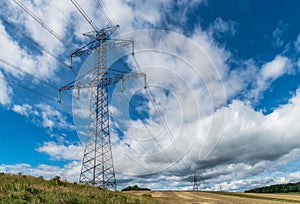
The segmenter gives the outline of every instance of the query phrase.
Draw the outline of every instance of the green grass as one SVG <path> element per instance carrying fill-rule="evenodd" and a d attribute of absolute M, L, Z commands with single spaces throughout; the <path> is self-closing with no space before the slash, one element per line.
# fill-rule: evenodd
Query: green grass
<path fill-rule="evenodd" d="M 223 192 L 211 192 L 209 193 L 214 193 L 216 194 L 232 196 L 239 197 L 247 198 L 258 199 L 266 200 L 277 201 L 293 203 L 300 203 L 300 201 L 287 199 L 277 198 L 266 197 L 254 195 L 250 195 L 246 193 L 239 193 Z"/>
<path fill-rule="evenodd" d="M 146 203 L 160 203 L 156 200 L 148 196 L 140 196 L 130 195 L 118 192 L 113 192 L 108 190 L 104 190 L 99 188 L 80 184 L 59 181 L 59 178 L 53 179 L 51 181 L 47 181 L 42 178 L 30 177 L 32 176 L 18 175 L 6 174 L 0 173 L 0 204 L 17 203 L 15 204 L 30 203 L 65 204 L 78 204 L 83 203 L 90 204 L 99 203 L 118 204 L 128 203 L 133 204 Z"/>

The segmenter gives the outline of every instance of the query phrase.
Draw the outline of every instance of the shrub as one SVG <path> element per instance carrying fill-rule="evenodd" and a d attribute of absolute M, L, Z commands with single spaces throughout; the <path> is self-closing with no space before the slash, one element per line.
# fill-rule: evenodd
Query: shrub
<path fill-rule="evenodd" d="M 58 176 L 56 176 L 50 180 L 50 184 L 54 186 L 60 186 L 62 182 L 60 181 L 60 177 Z"/>

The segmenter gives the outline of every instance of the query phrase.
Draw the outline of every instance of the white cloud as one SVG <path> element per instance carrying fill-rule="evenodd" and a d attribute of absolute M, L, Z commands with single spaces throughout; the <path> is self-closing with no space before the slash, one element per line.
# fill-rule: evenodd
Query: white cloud
<path fill-rule="evenodd" d="M 274 46 L 279 47 L 283 46 L 285 42 L 285 38 L 284 38 L 287 30 L 289 26 L 288 24 L 282 21 L 280 21 L 277 26 L 277 27 L 272 34 L 272 38 L 273 44 Z"/>
<path fill-rule="evenodd" d="M 14 105 L 12 109 L 13 111 L 21 115 L 28 117 L 31 112 L 32 112 L 32 108 L 31 106 L 27 104 L 22 104 L 24 105 Z"/>
<path fill-rule="evenodd" d="M 71 181 L 78 182 L 79 178 L 80 170 L 80 164 L 82 164 L 78 161 L 74 161 L 64 165 L 63 167 L 47 165 L 48 164 L 41 164 L 35 167 L 34 167 L 29 164 L 23 163 L 24 164 L 9 165 L 1 164 L 0 167 L 0 172 L 11 173 L 17 174 L 18 173 L 35 176 L 37 177 L 42 176 L 46 179 L 50 179 L 56 176 L 60 176 L 61 179 L 65 179 L 69 181 Z"/>
<path fill-rule="evenodd" d="M 48 31 L 29 14 L 22 9 L 18 4 L 13 1 L 11 1 L 6 4 L 6 9 L 2 9 L 3 11 L 9 19 L 19 25 L 23 28 L 25 33 L 30 35 L 32 39 L 36 41 L 40 45 L 48 50 L 52 52 L 61 52 L 61 49 L 63 46 L 59 40 L 55 39 L 53 35 Z M 63 3 L 57 4 L 52 1 L 32 1 L 30 2 L 22 2 L 33 15 L 37 17 L 42 24 L 45 24 L 45 27 L 48 27 L 61 37 L 65 38 L 68 22 L 71 17 L 71 11 L 73 11 L 73 6 L 69 3 Z"/>
<path fill-rule="evenodd" d="M 230 70 L 228 75 L 224 83 L 226 90 L 227 97 L 230 99 L 234 98 L 237 94 L 243 94 L 247 97 L 249 94 L 249 90 L 247 90 L 248 85 L 253 85 L 253 83 L 256 83 L 257 78 L 259 75 L 259 70 L 254 61 L 250 59 L 240 63 L 238 68 L 231 70 Z"/>
<path fill-rule="evenodd" d="M 189 151 L 185 153 L 185 161 L 186 165 L 196 171 L 206 180 L 204 185 L 206 190 L 217 190 L 220 183 L 223 190 L 230 190 L 239 191 L 251 188 L 257 187 L 257 184 L 264 185 L 272 184 L 284 180 L 281 178 L 273 179 L 276 174 L 285 174 L 285 181 L 292 182 L 296 182 L 298 173 L 289 175 L 285 172 L 288 171 L 288 164 L 299 158 L 300 153 L 299 146 L 298 134 L 300 130 L 298 126 L 290 126 L 300 120 L 300 116 L 294 113 L 300 112 L 300 89 L 296 94 L 289 102 L 289 103 L 278 108 L 271 114 L 265 115 L 260 112 L 253 109 L 250 104 L 235 99 L 230 106 L 222 109 L 226 109 L 226 119 L 222 136 L 214 150 L 205 158 L 200 155 L 200 147 L 208 143 L 200 136 L 207 128 L 207 124 L 202 117 L 199 121 L 202 125 L 199 130 L 199 135 L 194 142 L 192 147 Z M 176 152 L 169 149 L 165 149 L 164 141 L 169 148 L 168 139 L 164 139 L 157 135 L 157 141 L 154 139 L 146 141 L 141 139 L 142 135 L 149 135 L 145 128 L 143 133 L 135 132 L 134 138 L 126 138 L 118 145 L 114 145 L 115 166 L 118 171 L 130 177 L 134 180 L 145 184 L 154 182 L 157 177 L 156 171 L 159 171 L 158 175 L 166 178 L 170 175 L 191 175 L 191 170 L 185 168 L 181 161 L 174 162 L 177 157 Z M 168 178 L 168 188 L 176 189 L 176 178 Z M 183 140 L 177 137 L 176 142 L 179 148 L 184 145 Z M 180 189 L 190 189 L 189 184 L 181 183 Z M 160 189 L 164 182 L 163 178 L 158 186 L 152 186 Z M 143 174 L 150 174 L 149 178 L 142 178 Z M 134 135 L 129 132 L 125 132 L 125 135 Z M 138 124 L 130 123 L 131 127 Z M 158 141 L 162 146 L 157 146 Z M 125 145 L 130 143 L 130 147 Z M 150 128 L 153 132 L 154 127 Z M 186 140 L 191 138 L 185 137 Z M 150 152 L 145 151 L 147 148 Z M 122 162 L 126 159 L 126 163 Z"/>
<path fill-rule="evenodd" d="M 219 17 L 218 18 L 217 17 L 211 25 L 210 24 L 209 31 L 210 35 L 219 37 L 220 36 L 225 35 L 223 34 L 235 35 L 235 23 L 232 21 L 226 21 Z"/>
<path fill-rule="evenodd" d="M 53 131 L 54 128 L 59 129 L 65 129 L 69 130 L 74 129 L 74 126 L 68 122 L 66 117 L 62 115 L 62 113 L 56 110 L 52 107 L 50 105 L 44 104 L 38 104 L 34 106 L 32 106 L 28 104 L 18 105 L 17 104 L 13 106 L 12 110 L 17 113 L 31 119 L 32 121 L 38 125 Z"/>
<path fill-rule="evenodd" d="M 5 27 L 0 22 L 0 41 L 2 45 L 0 48 L 0 52 L 2 53 L 2 57 L 8 61 L 12 62 L 16 62 L 21 63 L 17 65 L 21 65 L 22 63 L 22 67 L 32 67 L 34 63 L 29 57 L 25 51 L 21 49 L 20 48 L 17 43 L 13 41 L 13 39 L 9 36 L 5 30 Z M 5 70 L 10 72 L 17 76 L 22 74 L 20 72 L 16 72 L 13 70 L 9 69 L 9 67 L 4 66 Z"/>
<path fill-rule="evenodd" d="M 146 72 L 148 84 L 157 106 L 154 107 L 148 95 L 143 89 L 143 84 L 133 80 L 125 83 L 125 93 L 121 93 L 119 85 L 115 88 L 112 99 L 111 115 L 114 121 L 111 125 L 114 129 L 112 133 L 113 151 L 116 171 L 138 175 L 146 174 L 167 168 L 171 171 L 177 171 L 174 169 L 186 169 L 185 165 L 176 160 L 188 151 L 193 142 L 197 138 L 204 141 L 198 148 L 208 154 L 218 139 L 219 133 L 222 128 L 223 112 L 220 111 L 212 117 L 211 116 L 215 109 L 225 103 L 225 95 L 221 80 L 228 68 L 225 62 L 230 54 L 218 46 L 208 34 L 198 29 L 194 33 L 192 40 L 188 39 L 181 35 L 175 33 L 155 30 L 135 32 L 121 35 L 122 38 L 131 38 L 135 40 L 136 57 L 142 71 Z M 142 106 L 134 108 L 137 112 L 141 109 L 146 111 L 150 116 L 143 121 L 130 119 L 129 109 L 133 110 L 128 103 L 135 92 L 148 100 L 140 104 Z M 81 104 L 89 104 L 88 97 L 80 97 L 81 102 L 74 106 L 76 126 L 78 131 L 88 132 L 86 126 L 88 118 L 83 122 L 83 113 L 89 113 L 88 107 Z M 121 141 L 117 134 L 120 130 L 124 135 Z M 212 140 L 207 147 L 203 147 L 206 140 Z M 162 119 L 157 112 L 158 108 L 163 114 Z M 221 127 L 213 129 L 212 123 Z M 131 58 L 130 63 L 134 69 L 134 63 Z M 162 120 L 166 125 L 161 125 Z"/>
<path fill-rule="evenodd" d="M 217 182 L 217 178 L 224 182 L 225 178 L 222 179 L 221 175 L 226 176 L 234 182 L 237 179 L 243 179 L 255 175 L 259 175 L 267 172 L 271 173 L 276 171 L 279 166 L 282 170 L 292 161 L 297 159 L 300 154 L 299 148 L 300 144 L 297 138 L 300 130 L 299 126 L 292 126 L 289 124 L 295 124 L 300 118 L 296 113 L 300 111 L 299 107 L 300 103 L 300 90 L 298 90 L 296 95 L 291 99 L 289 103 L 278 108 L 272 113 L 268 115 L 264 115 L 260 112 L 255 112 L 250 105 L 240 101 L 235 101 L 227 108 L 226 121 L 221 139 L 213 152 L 207 159 L 196 162 L 200 171 L 204 169 L 203 176 L 207 179 Z M 193 156 L 197 150 L 198 143 L 195 143 L 195 147 L 191 151 Z M 228 190 L 232 188 L 229 185 Z M 290 180 L 294 182 L 297 180 Z"/>
<path fill-rule="evenodd" d="M 89 116 L 89 104 L 90 106 L 89 99 L 89 93 L 90 89 L 84 89 L 80 90 L 80 98 L 77 100 L 73 100 L 73 103 L 72 112 L 75 117 L 82 118 L 88 118 Z M 77 90 L 74 90 L 73 93 L 74 99 L 78 94 Z M 84 104 L 81 99 L 85 99 L 86 100 Z M 76 123 L 76 120 L 75 121 Z"/>
<path fill-rule="evenodd" d="M 26 49 L 21 48 L 20 44 L 9 35 L 5 29 L 5 28 L 0 20 L 0 40 L 1 44 L 0 51 L 2 53 L 1 58 L 5 59 L 8 62 L 21 69 L 22 70 L 27 72 L 37 77 L 42 77 L 45 79 L 51 78 L 57 68 L 55 60 L 51 58 L 46 54 L 42 55 L 30 55 Z M 19 78 L 24 77 L 24 73 L 15 70 L 6 65 L 3 65 L 3 68 L 8 72 Z"/>
<path fill-rule="evenodd" d="M 112 11 L 110 13 L 112 17 L 121 27 L 123 32 L 130 31 L 134 30 L 136 28 L 138 29 L 147 27 L 147 25 L 154 25 L 161 21 L 161 14 L 160 9 L 170 4 L 170 0 L 164 1 L 159 0 L 150 2 L 144 1 L 143 3 L 132 1 L 116 0 L 118 1 L 110 1 L 105 3 L 107 10 Z"/>
<path fill-rule="evenodd" d="M 66 146 L 62 144 L 57 144 L 53 142 L 45 142 L 42 146 L 38 147 L 37 150 L 39 152 L 48 154 L 52 159 L 57 160 L 73 160 L 77 161 L 82 159 L 83 149 L 83 147 L 82 146 L 70 145 Z"/>
<path fill-rule="evenodd" d="M 197 0 L 189 1 L 188 5 L 185 1 L 176 1 L 176 2 L 169 0 L 157 0 L 149 2 L 150 1 L 143 1 L 143 3 L 136 1 L 116 0 L 114 1 L 105 1 L 106 8 L 114 21 L 121 26 L 122 32 L 126 32 L 131 31 L 138 29 L 152 28 L 164 23 L 166 14 L 168 15 L 178 23 L 182 25 L 186 23 L 187 19 L 187 14 L 193 9 L 199 6 L 206 4 L 206 0 Z M 175 13 L 173 12 L 172 7 L 176 5 L 181 9 Z M 169 24 L 165 26 L 170 26 Z"/>
<path fill-rule="evenodd" d="M 222 170 L 230 165 L 246 168 L 249 174 L 257 169 L 262 169 L 265 165 L 259 162 L 272 158 L 277 159 L 290 152 L 283 148 L 279 151 L 269 149 L 273 143 L 268 146 L 269 154 L 259 145 L 270 139 L 264 138 L 268 131 L 262 127 L 257 129 L 263 122 L 270 123 L 272 117 L 268 118 L 259 112 L 255 112 L 250 105 L 237 100 L 232 103 L 229 108 L 217 108 L 224 105 L 224 95 L 222 88 L 222 81 L 232 97 L 237 94 L 249 84 L 258 79 L 268 82 L 274 80 L 288 72 L 288 58 L 280 56 L 275 57 L 273 61 L 265 64 L 260 72 L 254 62 L 250 60 L 244 63 L 245 69 L 242 73 L 232 72 L 228 74 L 229 69 L 225 61 L 230 58 L 230 54 L 223 48 L 218 46 L 216 42 L 206 33 L 198 29 L 192 37 L 191 45 L 174 33 L 166 33 L 154 35 L 159 38 L 151 38 L 151 34 L 155 34 L 155 31 L 137 33 L 133 33 L 132 38 L 136 40 L 136 55 L 141 69 L 147 73 L 148 84 L 159 107 L 165 113 L 164 118 L 174 137 L 173 141 L 159 122 L 157 112 L 151 103 L 144 104 L 149 110 L 149 117 L 146 123 L 152 125 L 144 125 L 141 120 L 132 121 L 129 116 L 128 104 L 131 97 L 142 85 L 138 83 L 126 84 L 125 94 L 118 93 L 119 87 L 114 90 L 113 107 L 114 127 L 119 128 L 124 134 L 121 142 L 114 131 L 112 134 L 113 150 L 117 171 L 133 175 L 149 174 L 161 170 L 165 172 L 177 174 L 187 170 L 185 165 L 177 158 L 184 154 L 188 168 L 213 170 L 217 165 L 224 165 Z M 224 136 L 218 141 L 218 137 L 206 137 L 209 133 L 211 127 L 222 130 L 224 126 Z M 227 122 L 218 126 L 210 126 L 214 118 L 223 117 L 224 113 L 229 114 Z M 243 165 L 240 161 L 244 158 L 250 162 Z M 209 157 L 198 158 L 200 152 Z M 169 90 L 168 95 L 164 95 L 164 90 Z M 139 92 L 142 96 L 147 97 L 145 93 Z M 260 149 L 254 152 L 251 148 Z M 216 150 L 209 156 L 211 150 Z M 219 142 L 217 147 L 212 145 Z M 235 154 L 241 158 L 234 158 Z M 189 150 L 191 144 L 195 145 Z M 257 145 L 254 141 L 260 141 Z M 216 170 L 218 174 L 222 171 Z M 185 64 L 185 60 L 190 64 Z M 244 153 L 248 151 L 252 154 Z"/>
<path fill-rule="evenodd" d="M 4 76 L 0 70 L 0 104 L 2 105 L 6 105 L 10 104 L 12 100 L 11 101 L 11 97 L 13 94 L 12 88 L 9 86 L 8 85 L 6 81 Z"/>
<path fill-rule="evenodd" d="M 135 110 L 147 110 L 149 117 L 143 120 L 132 120 L 129 116 L 129 100 L 136 91 L 147 99 L 147 94 L 131 87 L 126 83 L 126 94 L 115 91 L 116 97 L 110 111 L 115 120 L 112 133 L 113 149 L 116 169 L 124 180 L 132 178 L 141 183 L 152 183 L 152 188 L 161 188 L 164 184 L 176 188 L 189 188 L 190 183 L 178 184 L 181 179 L 192 170 L 197 170 L 211 183 L 210 189 L 218 187 L 219 182 L 224 190 L 237 190 L 252 185 L 256 182 L 273 182 L 272 178 L 252 178 L 253 175 L 260 175 L 266 168 L 282 166 L 284 158 L 290 157 L 294 159 L 299 155 L 297 135 L 299 128 L 289 124 L 296 124 L 300 118 L 295 113 L 300 112 L 299 91 L 287 104 L 276 109 L 272 114 L 266 115 L 254 110 L 250 103 L 234 100 L 228 107 L 224 107 L 227 97 L 232 98 L 244 91 L 250 92 L 250 97 L 256 98 L 269 87 L 272 82 L 289 72 L 290 59 L 279 54 L 271 61 L 264 64 L 260 70 L 253 60 L 248 60 L 235 70 L 230 70 L 226 62 L 233 56 L 216 42 L 212 33 L 235 35 L 235 22 L 217 18 L 211 25 L 209 31 L 204 31 L 200 28 L 195 29 L 188 40 L 183 36 L 168 32 L 156 33 L 152 31 L 121 35 L 135 40 L 137 51 L 136 55 L 142 70 L 147 72 L 148 83 L 158 107 L 154 108 L 149 99 Z M 173 1 L 156 1 L 143 3 L 131 1 L 115 0 L 117 1 L 106 1 L 106 6 L 115 21 L 120 24 L 123 33 L 139 28 L 159 27 L 165 18 L 162 9 L 183 24 L 187 21 L 186 14 L 192 9 L 205 3 L 205 1 L 177 2 L 181 9 L 177 12 L 171 15 Z M 83 42 L 81 34 L 91 29 L 70 2 L 40 1 L 30 1 L 25 4 L 33 11 L 65 40 L 74 38 L 78 42 Z M 79 176 L 80 165 L 78 161 L 82 154 L 82 147 L 74 145 L 66 145 L 46 142 L 36 150 L 49 155 L 54 160 L 77 160 L 61 168 L 56 166 L 42 165 L 35 168 L 27 164 L 13 165 L 1 165 L 3 171 L 16 171 L 48 177 L 59 176 L 73 180 Z M 4 58 L 32 74 L 49 79 L 53 79 L 58 69 L 56 61 L 44 53 L 34 56 L 29 53 L 9 34 L 4 26 L 0 23 L 0 40 L 2 44 L 0 51 Z M 58 55 L 65 52 L 66 48 L 16 5 L 12 3 L 3 3 L 9 6 L 11 20 L 24 29 L 24 33 L 29 35 L 42 46 Z M 31 105 L 27 104 L 16 105 L 11 109 L 15 112 L 29 118 L 35 123 L 48 129 L 74 129 L 73 125 L 57 110 L 46 104 Z M 105 20 L 94 4 L 79 0 L 80 4 L 98 26 L 102 28 Z M 73 109 L 73 114 L 81 119 L 88 118 L 89 101 Z M 0 103 L 10 104 L 11 88 L 0 92 Z M 24 75 L 5 67 L 5 70 L 20 78 Z M 117 136 L 117 127 L 124 133 L 122 140 Z M 299 35 L 294 45 L 299 51 L 300 39 Z M 160 120 L 156 109 L 162 110 L 163 116 Z M 299 177 L 296 171 L 291 177 L 291 181 Z M 78 132 L 85 136 L 87 131 L 79 128 Z M 0 87 L 7 87 L 4 81 L 0 79 Z M 254 90 L 245 90 L 249 84 L 254 86 Z M 142 84 L 132 83 L 133 87 L 141 88 Z M 163 170 L 158 176 L 150 173 Z M 185 164 L 178 158 L 184 155 Z M 175 138 L 170 138 L 167 128 Z M 168 127 L 159 123 L 164 120 Z M 1 11 L 5 12 L 6 6 L 2 6 Z M 226 113 L 226 123 L 222 123 Z M 76 127 L 82 125 L 80 120 Z M 84 92 L 81 97 L 87 98 Z M 181 28 L 173 28 L 181 32 Z M 77 47 L 82 43 L 75 43 Z M 222 132 L 222 139 L 218 139 Z M 145 178 L 144 174 L 151 174 Z M 131 58 L 130 63 L 135 65 Z"/>
<path fill-rule="evenodd" d="M 287 57 L 280 56 L 276 56 L 273 61 L 267 63 L 262 66 L 262 68 L 261 73 L 264 80 L 273 79 L 273 80 L 276 79 L 281 76 L 288 71 L 287 67 L 288 59 Z"/>
<path fill-rule="evenodd" d="M 292 72 L 292 68 L 290 59 L 284 56 L 278 55 L 273 59 L 273 60 L 262 65 L 260 72 L 255 76 L 256 78 L 257 79 L 253 78 L 254 79 L 253 88 L 248 95 L 250 97 L 249 98 L 253 99 L 258 100 L 263 92 L 277 79 L 284 75 L 285 74 L 291 74 Z"/>
<path fill-rule="evenodd" d="M 300 119 L 298 115 L 292 114 L 299 111 L 300 92 L 298 89 L 296 96 L 293 97 L 288 104 L 282 106 L 275 110 L 270 115 L 264 115 L 260 112 L 254 111 L 252 107 L 240 101 L 234 101 L 229 107 L 231 108 L 227 110 L 227 119 L 222 137 L 219 145 L 215 152 L 216 153 L 222 150 L 222 156 L 225 160 L 238 159 L 236 160 L 242 159 L 250 162 L 258 162 L 261 160 L 275 160 L 288 153 L 292 150 L 300 145 L 297 141 L 297 134 L 300 130 L 298 126 L 290 127 L 290 124 L 294 123 Z"/>

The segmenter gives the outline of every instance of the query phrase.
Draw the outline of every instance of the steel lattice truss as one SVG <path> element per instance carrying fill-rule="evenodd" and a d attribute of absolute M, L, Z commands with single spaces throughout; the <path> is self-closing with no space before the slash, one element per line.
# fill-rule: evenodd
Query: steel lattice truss
<path fill-rule="evenodd" d="M 193 191 L 198 191 L 199 189 L 200 182 L 202 181 L 202 177 L 196 175 L 195 171 L 194 173 L 193 180 Z"/>
<path fill-rule="evenodd" d="M 122 46 L 133 45 L 133 41 L 129 40 L 110 39 L 110 36 L 119 26 L 113 26 L 99 31 L 95 31 L 85 34 L 87 36 L 93 39 L 92 41 L 83 47 L 71 54 L 71 59 L 73 57 L 92 54 L 94 55 L 94 59 L 92 67 L 92 77 L 88 82 L 74 81 L 60 88 L 59 92 L 66 90 L 86 88 L 90 88 L 90 103 L 88 129 L 88 135 L 86 141 L 83 158 L 80 178 L 79 182 L 92 185 L 99 186 L 103 188 L 112 189 L 116 190 L 116 182 L 110 138 L 109 115 L 108 86 L 114 84 L 139 77 L 145 77 L 145 73 L 137 73 L 131 72 L 125 74 L 121 72 L 117 73 L 110 73 L 106 64 L 107 52 L 122 47 Z"/>

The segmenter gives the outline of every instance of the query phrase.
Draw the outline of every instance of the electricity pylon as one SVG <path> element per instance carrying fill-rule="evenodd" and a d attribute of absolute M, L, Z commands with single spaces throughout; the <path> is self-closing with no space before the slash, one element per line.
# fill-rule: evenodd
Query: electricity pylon
<path fill-rule="evenodd" d="M 116 84 L 121 81 L 123 86 L 124 81 L 134 79 L 140 77 L 146 77 L 145 73 L 133 73 L 135 72 L 125 73 L 120 71 L 116 74 L 111 72 L 107 67 L 107 52 L 126 46 L 132 45 L 132 55 L 134 43 L 132 40 L 114 39 L 110 38 L 111 34 L 118 29 L 118 25 L 99 30 L 83 34 L 86 36 L 92 38 L 91 42 L 76 51 L 70 55 L 70 65 L 72 68 L 72 58 L 75 57 L 93 54 L 94 59 L 91 70 L 92 75 L 90 80 L 87 82 L 76 80 L 59 89 L 59 101 L 61 101 L 61 92 L 67 90 L 78 89 L 78 95 L 81 88 L 90 88 L 90 104 L 89 111 L 88 134 L 85 145 L 79 182 L 104 188 L 116 190 L 116 181 L 113 160 L 111 145 L 109 123 L 109 103 L 108 86 L 111 85 Z"/>
<path fill-rule="evenodd" d="M 197 177 L 196 173 L 194 171 L 193 184 L 193 191 L 198 191 L 199 189 L 199 183 L 201 182 L 202 178 L 203 177 Z"/>

